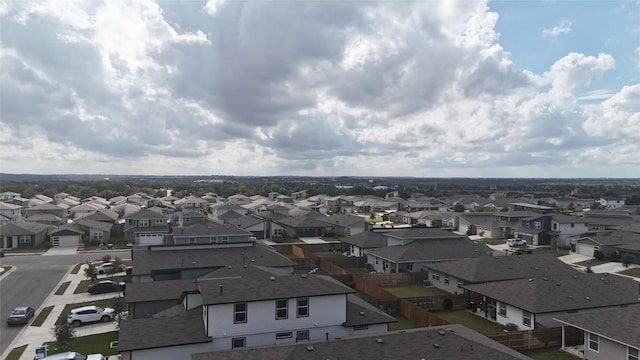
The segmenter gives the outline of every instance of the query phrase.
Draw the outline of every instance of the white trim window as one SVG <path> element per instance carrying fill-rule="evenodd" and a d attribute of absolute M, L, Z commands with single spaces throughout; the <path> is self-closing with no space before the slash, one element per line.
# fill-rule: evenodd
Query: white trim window
<path fill-rule="evenodd" d="M 502 302 L 498 302 L 498 311 L 499 315 L 503 317 L 507 317 L 507 308 L 506 303 Z"/>
<path fill-rule="evenodd" d="M 296 332 L 296 341 L 304 341 L 309 340 L 309 331 L 307 330 L 301 330 Z"/>
<path fill-rule="evenodd" d="M 276 299 L 275 304 L 276 320 L 285 319 L 289 318 L 288 317 L 288 299 Z"/>
<path fill-rule="evenodd" d="M 234 323 L 246 323 L 247 321 L 247 305 L 246 301 L 241 303 L 235 303 L 234 306 Z"/>
<path fill-rule="evenodd" d="M 627 360 L 640 360 L 640 350 L 636 348 L 630 347 L 628 347 L 627 353 L 628 351 Z"/>
<path fill-rule="evenodd" d="M 275 336 L 276 340 L 292 338 L 292 332 L 290 331 L 288 332 L 279 332 L 275 334 Z"/>
<path fill-rule="evenodd" d="M 19 243 L 23 244 L 30 243 L 31 243 L 31 235 L 20 235 L 19 238 Z"/>
<path fill-rule="evenodd" d="M 589 348 L 590 350 L 595 352 L 599 352 L 599 336 L 595 334 L 591 333 L 590 332 L 588 336 L 589 344 Z"/>
<path fill-rule="evenodd" d="M 297 317 L 308 317 L 309 315 L 309 298 L 307 297 L 299 297 L 301 298 L 297 298 Z"/>
<path fill-rule="evenodd" d="M 232 347 L 233 349 L 240 348 L 245 348 L 246 346 L 246 338 L 244 337 L 239 337 L 237 338 L 232 338 Z"/>
<path fill-rule="evenodd" d="M 531 313 L 525 310 L 523 310 L 522 313 L 522 322 L 524 326 L 531 327 L 532 315 Z"/>

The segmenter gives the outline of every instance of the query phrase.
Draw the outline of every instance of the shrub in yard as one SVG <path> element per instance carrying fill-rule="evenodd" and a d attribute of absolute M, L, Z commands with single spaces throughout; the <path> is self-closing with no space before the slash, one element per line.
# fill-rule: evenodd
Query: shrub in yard
<path fill-rule="evenodd" d="M 95 264 L 94 266 L 91 262 L 87 261 L 87 265 L 84 270 L 84 276 L 91 280 L 91 282 L 95 282 L 97 279 L 97 277 L 95 269 Z"/>
<path fill-rule="evenodd" d="M 111 255 L 107 255 L 109 254 L 105 255 L 102 258 L 103 263 L 106 263 L 111 261 Z"/>
<path fill-rule="evenodd" d="M 633 260 L 633 256 L 629 254 L 625 254 L 621 259 L 620 261 L 625 268 L 628 268 L 632 262 Z"/>
<path fill-rule="evenodd" d="M 619 254 L 615 252 L 611 253 L 608 260 L 612 262 L 619 262 L 621 258 Z"/>
<path fill-rule="evenodd" d="M 594 251 L 594 257 L 598 260 L 603 260 L 604 258 L 604 253 L 601 251 L 598 250 Z"/>
<path fill-rule="evenodd" d="M 75 337 L 75 330 L 71 324 L 65 322 L 60 324 L 56 324 L 53 329 L 54 334 L 58 347 L 61 352 L 69 351 L 72 341 Z"/>

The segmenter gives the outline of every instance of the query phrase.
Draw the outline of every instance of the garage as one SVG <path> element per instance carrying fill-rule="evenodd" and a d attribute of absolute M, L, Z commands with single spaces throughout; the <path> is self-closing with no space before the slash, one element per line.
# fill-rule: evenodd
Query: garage
<path fill-rule="evenodd" d="M 59 229 L 49 233 L 51 241 L 52 246 L 57 247 L 76 247 L 82 243 L 82 237 L 83 233 L 82 231 L 68 228 Z"/>
<path fill-rule="evenodd" d="M 137 239 L 137 244 L 142 245 L 160 245 L 164 244 L 164 234 L 160 233 L 156 233 L 154 234 L 138 234 Z"/>
<path fill-rule="evenodd" d="M 576 241 L 576 253 L 587 256 L 592 257 L 594 256 L 594 252 L 598 250 L 599 250 L 599 244 L 595 243 L 595 242 L 588 238 L 583 238 L 585 239 L 580 239 Z"/>

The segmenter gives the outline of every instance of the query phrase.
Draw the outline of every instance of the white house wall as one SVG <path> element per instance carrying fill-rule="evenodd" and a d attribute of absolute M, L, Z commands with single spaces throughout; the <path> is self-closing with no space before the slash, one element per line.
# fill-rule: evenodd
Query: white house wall
<path fill-rule="evenodd" d="M 562 224 L 555 222 L 557 221 L 552 221 L 552 229 L 555 230 L 553 225 L 557 226 L 557 231 L 559 231 L 558 246 L 570 246 L 570 242 L 566 239 L 570 236 L 584 233 L 588 231 L 588 227 L 586 223 L 573 223 L 573 227 L 569 224 Z"/>
<path fill-rule="evenodd" d="M 431 270 L 429 270 L 429 280 L 433 286 L 452 294 L 461 294 L 464 292 L 463 285 L 463 281 L 451 276 Z M 448 279 L 448 284 L 446 283 Z M 457 285 L 460 284 L 460 287 Z"/>
<path fill-rule="evenodd" d="M 598 346 L 598 350 L 597 352 L 589 348 L 589 332 L 584 331 L 584 351 L 585 359 L 594 360 L 626 359 L 627 359 L 627 347 L 621 344 L 607 339 L 599 336 Z"/>
<path fill-rule="evenodd" d="M 496 322 L 502 325 L 505 325 L 509 323 L 516 324 L 519 331 L 524 330 L 531 330 L 535 327 L 535 322 L 539 320 L 535 314 L 531 314 L 531 325 L 527 326 L 523 324 L 523 310 L 521 309 L 507 304 L 506 309 L 506 317 L 501 315 L 499 309 L 499 301 L 497 301 L 496 306 Z"/>
<path fill-rule="evenodd" d="M 252 302 L 247 303 L 247 323 L 234 324 L 234 304 L 208 305 L 208 322 L 209 336 L 214 338 L 229 337 L 238 337 L 266 333 L 271 334 L 277 331 L 320 328 L 340 325 L 346 321 L 346 295 L 342 294 L 309 298 L 309 316 L 297 318 L 297 298 L 288 299 L 288 319 L 275 320 L 275 300 Z"/>

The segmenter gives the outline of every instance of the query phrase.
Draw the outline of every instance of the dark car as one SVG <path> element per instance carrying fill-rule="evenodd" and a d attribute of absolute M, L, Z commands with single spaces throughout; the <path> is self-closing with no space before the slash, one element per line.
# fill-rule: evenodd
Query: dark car
<path fill-rule="evenodd" d="M 100 281 L 89 286 L 88 291 L 91 294 L 98 294 L 124 291 L 126 283 L 122 282 L 118 283 L 108 280 L 104 281 Z"/>
<path fill-rule="evenodd" d="M 28 323 L 31 318 L 33 318 L 35 311 L 32 307 L 17 307 L 13 308 L 7 320 L 7 325 L 24 325 Z"/>

